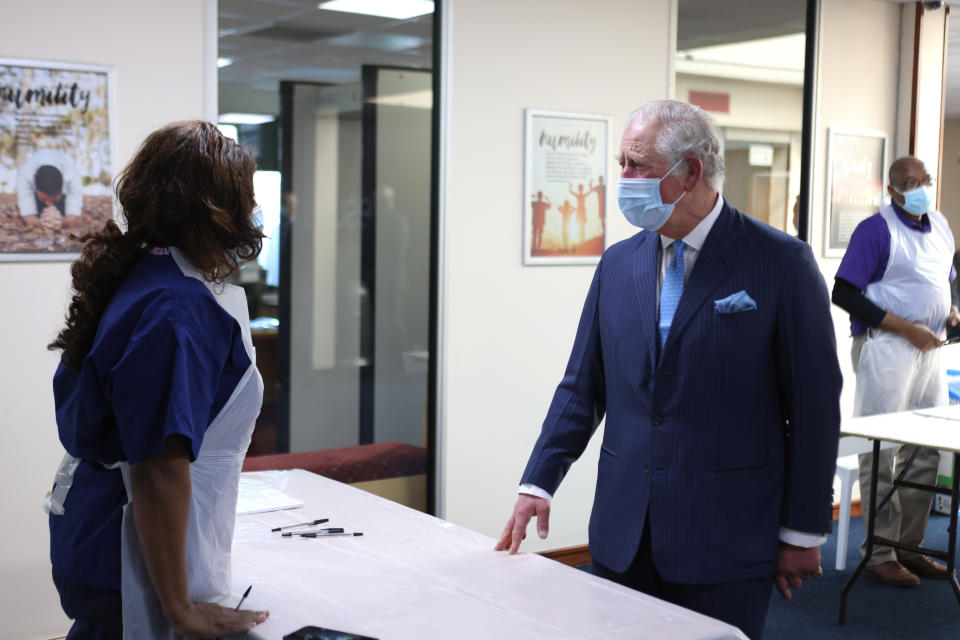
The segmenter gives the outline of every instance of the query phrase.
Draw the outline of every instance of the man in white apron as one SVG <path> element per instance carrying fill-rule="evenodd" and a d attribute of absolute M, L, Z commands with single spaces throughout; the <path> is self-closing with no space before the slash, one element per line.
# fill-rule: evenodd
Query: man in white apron
<path fill-rule="evenodd" d="M 952 266 L 954 239 L 944 216 L 931 207 L 931 178 L 918 158 L 902 157 L 890 166 L 888 191 L 892 202 L 856 227 L 836 276 L 832 301 L 850 313 L 853 339 L 852 362 L 857 375 L 854 414 L 860 416 L 909 410 L 948 404 L 945 370 L 940 365 L 939 351 L 947 324 L 956 325 L 960 319 L 957 308 L 951 306 L 950 282 L 955 276 Z M 876 518 L 875 534 L 892 540 L 918 546 L 922 543 L 933 496 L 928 492 L 900 488 Z M 947 568 L 929 557 L 876 545 L 866 572 L 884 583 L 900 586 L 917 585 L 921 577 L 947 578 Z M 881 451 L 878 475 L 878 497 L 890 491 L 892 480 L 917 448 L 905 446 Z M 935 449 L 920 448 L 904 480 L 930 485 L 936 482 L 939 456 Z M 872 507 L 864 487 L 869 487 L 873 454 L 860 455 L 860 484 L 865 516 Z"/>

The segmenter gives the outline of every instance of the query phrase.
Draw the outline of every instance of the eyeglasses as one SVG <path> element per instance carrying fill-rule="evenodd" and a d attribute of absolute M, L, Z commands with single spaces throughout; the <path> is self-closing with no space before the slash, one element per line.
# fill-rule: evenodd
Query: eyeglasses
<path fill-rule="evenodd" d="M 928 175 L 920 179 L 911 179 L 898 185 L 901 191 L 909 191 L 921 187 L 929 187 L 934 183 L 935 179 Z"/>

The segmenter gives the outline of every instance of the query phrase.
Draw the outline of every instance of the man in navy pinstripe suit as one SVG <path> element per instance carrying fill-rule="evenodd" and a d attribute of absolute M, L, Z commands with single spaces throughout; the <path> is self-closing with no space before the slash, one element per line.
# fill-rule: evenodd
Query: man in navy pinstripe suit
<path fill-rule="evenodd" d="M 595 569 L 600 575 L 739 626 L 750 638 L 760 639 L 773 584 L 785 598 L 806 579 L 821 575 L 819 547 L 831 527 L 833 478 L 839 431 L 840 373 L 826 287 L 808 245 L 734 210 L 719 194 L 724 168 L 718 134 L 709 114 L 684 102 L 656 101 L 632 113 L 620 144 L 621 177 L 618 200 L 626 218 L 646 230 L 610 247 L 602 257 L 587 296 L 572 353 L 521 481 L 520 496 L 496 548 L 516 553 L 531 517 L 537 515 L 539 536 L 547 535 L 550 501 L 572 462 L 579 457 L 602 418 L 606 417 L 588 538 Z"/>

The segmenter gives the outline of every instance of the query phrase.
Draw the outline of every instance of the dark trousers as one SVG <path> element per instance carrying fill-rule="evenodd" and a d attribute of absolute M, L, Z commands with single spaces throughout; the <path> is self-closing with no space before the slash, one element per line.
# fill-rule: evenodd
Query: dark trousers
<path fill-rule="evenodd" d="M 637 555 L 625 573 L 617 573 L 593 561 L 591 569 L 594 574 L 642 592 L 739 627 L 752 640 L 761 640 L 773 586 L 773 578 L 766 578 L 708 585 L 697 585 L 673 583 L 663 579 L 656 568 L 653 559 L 649 525 L 646 523 Z"/>
<path fill-rule="evenodd" d="M 74 622 L 67 636 L 67 640 L 122 640 L 122 620 L 121 599 L 120 590 L 105 590 L 68 579 L 54 569 L 52 573 L 54 583 L 59 593 L 62 609 Z"/>

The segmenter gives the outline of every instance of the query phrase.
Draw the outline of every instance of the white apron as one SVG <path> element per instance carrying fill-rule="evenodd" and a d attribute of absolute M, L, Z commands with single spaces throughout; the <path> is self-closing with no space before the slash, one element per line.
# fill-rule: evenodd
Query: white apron
<path fill-rule="evenodd" d="M 216 286 L 203 280 L 202 276 L 177 249 L 171 248 L 171 255 L 186 275 L 198 278 L 207 285 L 220 305 L 237 320 L 251 364 L 225 405 L 208 427 L 196 459 L 190 466 L 192 489 L 186 545 L 186 559 L 190 600 L 200 602 L 222 603 L 230 594 L 231 576 L 231 551 L 240 471 L 262 401 L 264 383 L 255 365 L 255 355 L 250 334 L 246 297 L 242 288 L 231 285 Z M 124 506 L 121 536 L 121 593 L 124 639 L 154 640 L 182 638 L 172 631 L 163 614 L 143 560 L 135 528 L 130 483 L 130 464 L 120 463 L 129 502 Z"/>
<path fill-rule="evenodd" d="M 943 338 L 951 303 L 949 277 L 954 251 L 953 236 L 943 215 L 934 209 L 927 213 L 932 227 L 930 233 L 921 233 L 907 228 L 898 218 L 891 205 L 887 205 L 880 212 L 890 232 L 890 256 L 882 280 L 869 284 L 865 290 L 865 296 L 884 310 L 908 321 L 922 324 Z M 939 348 L 923 354 L 907 340 L 894 333 L 871 328 L 862 349 L 857 371 L 854 416 L 872 415 L 948 404 L 947 375 L 940 365 Z"/>

